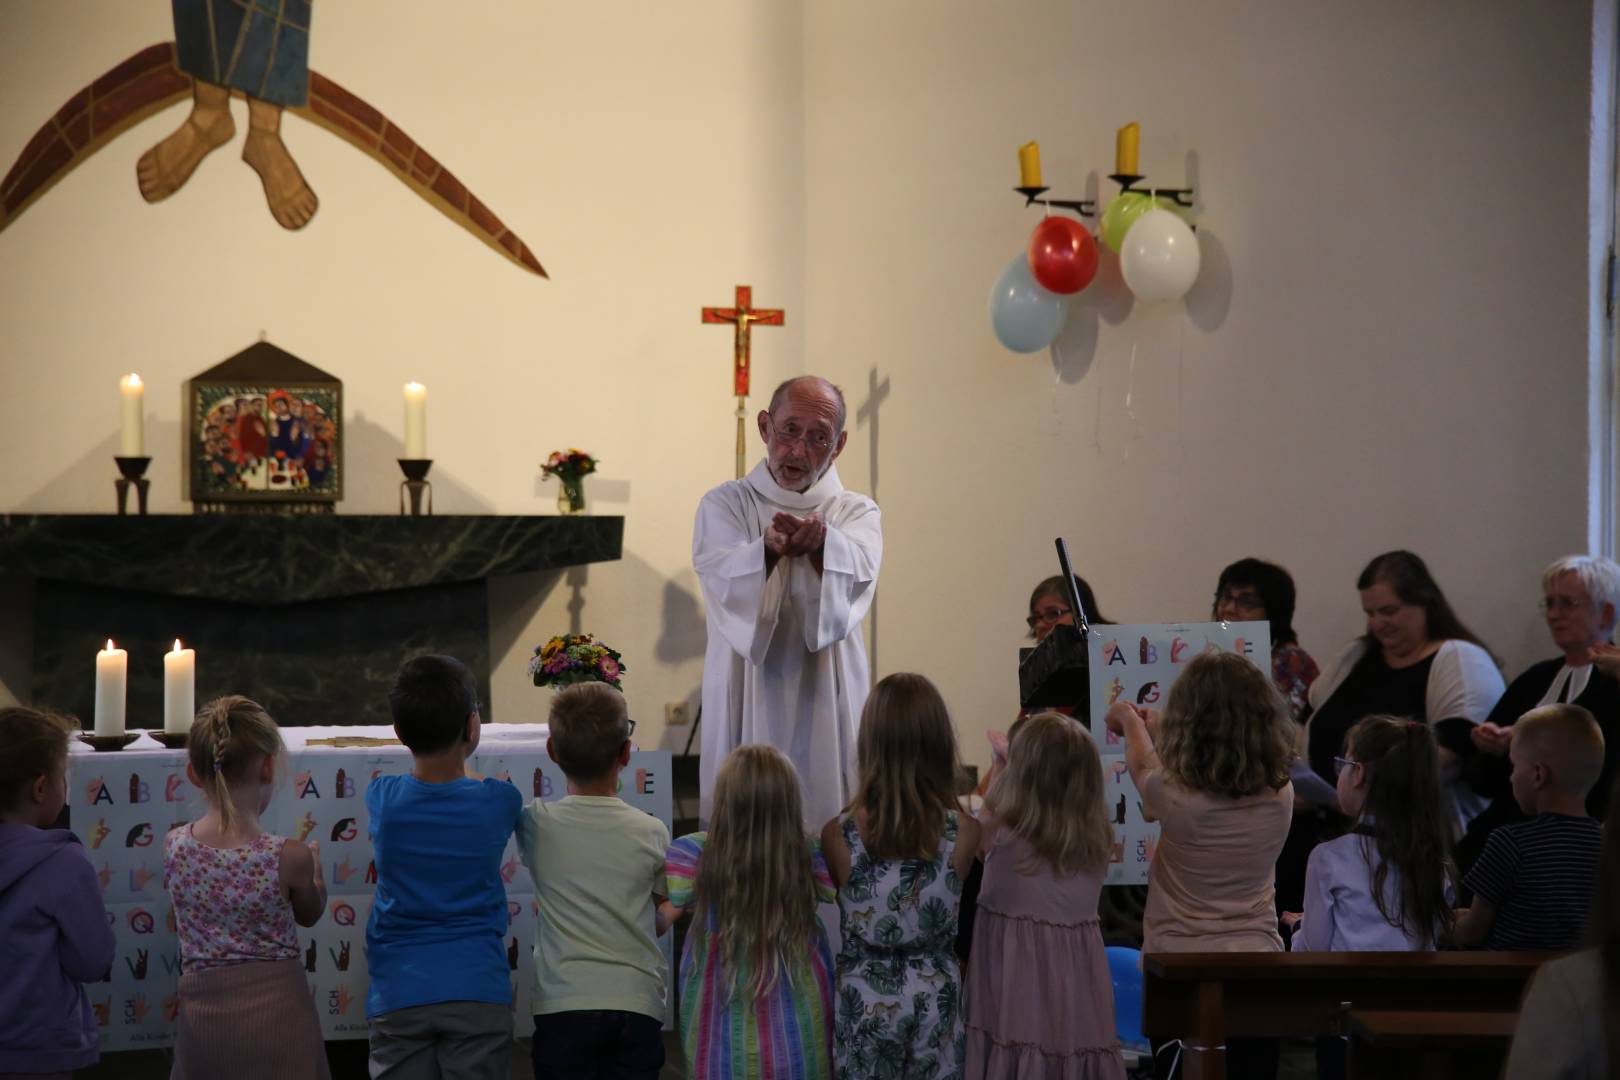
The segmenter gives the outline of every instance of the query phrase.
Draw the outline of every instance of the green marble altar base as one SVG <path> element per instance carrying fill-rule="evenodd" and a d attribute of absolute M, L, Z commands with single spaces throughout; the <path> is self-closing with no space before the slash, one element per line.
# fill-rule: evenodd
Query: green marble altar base
<path fill-rule="evenodd" d="M 623 521 L 621 517 L 231 516 L 0 515 L 0 577 L 34 582 L 32 701 L 78 715 L 87 726 L 92 719 L 94 655 L 109 636 L 129 652 L 128 726 L 161 725 L 163 655 L 177 636 L 197 651 L 197 702 L 229 692 L 259 699 L 282 724 L 388 724 L 386 687 L 401 658 L 417 651 L 445 652 L 464 660 L 478 675 L 486 719 L 494 719 L 489 704 L 488 579 L 616 559 L 621 553 Z"/>

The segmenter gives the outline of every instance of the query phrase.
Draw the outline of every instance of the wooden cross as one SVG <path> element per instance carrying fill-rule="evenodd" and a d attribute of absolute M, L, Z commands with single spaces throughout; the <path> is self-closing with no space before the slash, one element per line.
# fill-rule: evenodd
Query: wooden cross
<path fill-rule="evenodd" d="M 749 392 L 751 364 L 751 325 L 758 324 L 764 326 L 784 326 L 785 311 L 781 309 L 753 309 L 751 305 L 751 286 L 738 285 L 736 289 L 735 306 L 730 308 L 706 307 L 702 308 L 702 323 L 707 324 L 734 324 L 734 392 L 737 397 L 737 427 L 736 464 L 737 478 L 741 479 L 745 472 L 746 438 L 746 397 Z"/>

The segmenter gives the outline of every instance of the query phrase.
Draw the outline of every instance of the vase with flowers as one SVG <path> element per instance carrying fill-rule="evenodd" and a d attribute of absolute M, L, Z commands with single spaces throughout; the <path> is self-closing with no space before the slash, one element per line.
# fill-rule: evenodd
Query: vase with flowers
<path fill-rule="evenodd" d="M 604 643 L 595 640 L 591 634 L 557 635 L 535 648 L 527 669 L 536 687 L 553 686 L 561 687 L 589 681 L 599 681 L 622 690 L 621 679 L 625 669 L 620 653 Z"/>
<path fill-rule="evenodd" d="M 565 515 L 583 513 L 585 509 L 583 482 L 584 476 L 597 470 L 597 461 L 588 452 L 574 448 L 553 452 L 541 467 L 544 478 L 556 478 L 559 483 L 557 503 L 559 514 Z"/>

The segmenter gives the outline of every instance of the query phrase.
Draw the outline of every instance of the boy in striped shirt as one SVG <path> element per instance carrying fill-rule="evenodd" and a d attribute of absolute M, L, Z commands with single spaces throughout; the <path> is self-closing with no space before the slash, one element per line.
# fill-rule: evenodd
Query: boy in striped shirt
<path fill-rule="evenodd" d="M 1464 883 L 1476 895 L 1471 908 L 1459 910 L 1453 939 L 1456 944 L 1505 951 L 1569 950 L 1583 948 L 1595 888 L 1603 827 L 1587 813 L 1585 801 L 1604 763 L 1604 738 L 1592 713 L 1579 706 L 1560 704 L 1533 709 L 1514 724 L 1510 753 L 1512 790 L 1516 801 L 1531 820 L 1495 830 Z"/>

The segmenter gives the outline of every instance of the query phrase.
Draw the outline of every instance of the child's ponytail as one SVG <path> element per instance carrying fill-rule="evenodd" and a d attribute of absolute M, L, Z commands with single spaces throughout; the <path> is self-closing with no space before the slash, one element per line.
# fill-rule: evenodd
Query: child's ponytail
<path fill-rule="evenodd" d="M 1357 723 L 1347 735 L 1348 755 L 1367 772 L 1367 793 L 1361 816 L 1378 858 L 1363 849 L 1372 871 L 1372 892 L 1381 914 L 1390 924 L 1418 938 L 1426 946 L 1434 946 L 1455 920 L 1446 889 L 1455 872 L 1449 856 L 1451 815 L 1440 781 L 1438 748 L 1432 733 L 1425 723 L 1388 716 L 1371 716 Z M 1389 911 L 1385 885 L 1391 871 L 1397 873 L 1400 885 L 1397 909 Z"/>
<path fill-rule="evenodd" d="M 230 790 L 231 783 L 241 780 L 256 758 L 278 756 L 284 748 L 276 723 L 263 707 L 245 697 L 234 695 L 216 699 L 205 705 L 195 718 L 188 743 L 189 761 L 202 784 L 206 795 L 219 814 L 223 831 L 229 831 L 235 823 L 236 814 Z"/>

